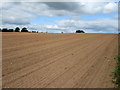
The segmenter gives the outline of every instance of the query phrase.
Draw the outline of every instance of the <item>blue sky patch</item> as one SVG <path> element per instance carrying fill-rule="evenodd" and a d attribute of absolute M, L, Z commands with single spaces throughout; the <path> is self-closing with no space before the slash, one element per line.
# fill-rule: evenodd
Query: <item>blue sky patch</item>
<path fill-rule="evenodd" d="M 58 20 L 63 20 L 68 18 L 68 16 L 56 16 L 52 17 L 46 16 L 40 16 L 42 17 L 34 18 L 31 22 L 31 24 L 50 24 L 54 25 L 55 23 L 54 22 Z"/>
<path fill-rule="evenodd" d="M 101 13 L 97 14 L 87 15 L 81 15 L 81 18 L 79 19 L 84 20 L 90 20 L 103 19 L 108 19 L 115 18 L 112 16 L 117 15 L 117 12 L 111 12 L 113 13 L 105 14 Z"/>

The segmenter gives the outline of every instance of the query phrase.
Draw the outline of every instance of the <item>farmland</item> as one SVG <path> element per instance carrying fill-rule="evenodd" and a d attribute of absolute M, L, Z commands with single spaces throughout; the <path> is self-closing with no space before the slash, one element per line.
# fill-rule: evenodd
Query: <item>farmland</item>
<path fill-rule="evenodd" d="M 115 66 L 115 59 L 113 59 L 117 56 L 118 52 L 118 36 L 117 34 L 113 34 L 83 33 L 79 34 L 75 33 L 62 33 L 64 34 L 58 33 L 28 33 L 12 32 L 14 33 L 7 32 L 3 32 L 2 35 L 2 86 L 5 88 L 112 88 L 115 86 L 112 82 L 112 78 L 110 75 L 113 70 L 114 70 Z"/>

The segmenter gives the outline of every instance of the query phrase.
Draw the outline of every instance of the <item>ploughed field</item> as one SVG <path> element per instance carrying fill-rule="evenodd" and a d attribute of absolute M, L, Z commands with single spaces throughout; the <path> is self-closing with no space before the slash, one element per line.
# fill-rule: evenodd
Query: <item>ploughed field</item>
<path fill-rule="evenodd" d="M 66 33 L 61 34 L 55 33 L 14 33 L 15 32 L 10 33 L 4 32 L 6 33 L 2 33 L 2 87 L 5 88 L 111 88 L 115 86 L 112 82 L 111 72 L 113 72 L 115 67 L 115 63 L 116 63 L 114 58 L 117 56 L 118 50 L 118 35 L 116 34 L 100 34 L 94 33 L 96 34 L 90 33 L 77 34 L 75 33 Z"/>

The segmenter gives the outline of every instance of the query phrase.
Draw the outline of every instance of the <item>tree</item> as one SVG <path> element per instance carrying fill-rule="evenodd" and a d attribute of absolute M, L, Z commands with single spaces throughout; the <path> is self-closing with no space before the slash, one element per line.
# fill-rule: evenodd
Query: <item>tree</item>
<path fill-rule="evenodd" d="M 22 28 L 21 32 L 28 32 L 27 28 L 23 27 L 25 28 Z"/>
<path fill-rule="evenodd" d="M 36 31 L 32 31 L 32 33 L 36 33 Z"/>
<path fill-rule="evenodd" d="M 2 29 L 0 27 L 0 32 L 2 32 Z"/>
<path fill-rule="evenodd" d="M 76 30 L 76 33 L 86 33 L 82 30 Z"/>
<path fill-rule="evenodd" d="M 18 27 L 16 27 L 15 30 L 15 32 L 20 32 L 20 28 Z"/>
<path fill-rule="evenodd" d="M 10 31 L 6 28 L 4 28 L 3 27 L 2 32 L 8 32 Z"/>
<path fill-rule="evenodd" d="M 14 29 L 9 29 L 9 32 L 14 32 Z"/>

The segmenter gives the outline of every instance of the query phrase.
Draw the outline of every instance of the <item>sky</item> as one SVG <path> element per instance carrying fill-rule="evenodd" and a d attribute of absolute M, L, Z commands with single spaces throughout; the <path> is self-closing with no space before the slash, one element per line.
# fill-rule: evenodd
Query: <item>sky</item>
<path fill-rule="evenodd" d="M 114 0 L 111 2 L 107 2 L 104 0 L 101 2 L 85 2 L 81 1 L 77 2 L 39 2 L 40 1 L 34 2 L 13 2 L 15 1 L 9 2 L 2 2 L 2 5 L 0 5 L 0 9 L 2 13 L 1 15 L 0 13 L 0 20 L 2 21 L 0 24 L 0 28 L 11 28 L 20 27 L 21 29 L 24 27 L 29 28 L 27 29 L 31 31 L 34 30 L 41 32 L 60 33 L 62 32 L 67 33 L 73 33 L 77 30 L 83 30 L 88 33 L 117 33 L 118 31 L 118 2 L 114 1 Z"/>

